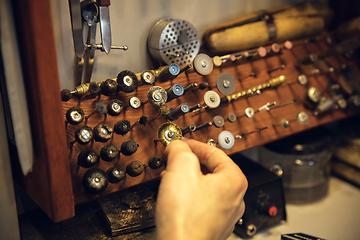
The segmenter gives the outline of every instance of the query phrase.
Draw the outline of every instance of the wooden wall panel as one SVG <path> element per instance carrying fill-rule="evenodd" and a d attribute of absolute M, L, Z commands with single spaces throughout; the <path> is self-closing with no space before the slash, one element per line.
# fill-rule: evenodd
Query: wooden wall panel
<path fill-rule="evenodd" d="M 57 66 L 52 20 L 49 0 L 39 1 L 33 0 L 15 1 L 17 29 L 23 69 L 23 73 L 28 101 L 34 146 L 35 150 L 35 161 L 32 172 L 22 177 L 22 184 L 25 190 L 48 215 L 52 220 L 56 222 L 64 220 L 74 216 L 74 204 L 68 159 L 64 152 L 66 152 L 66 135 L 62 118 L 59 80 Z"/>

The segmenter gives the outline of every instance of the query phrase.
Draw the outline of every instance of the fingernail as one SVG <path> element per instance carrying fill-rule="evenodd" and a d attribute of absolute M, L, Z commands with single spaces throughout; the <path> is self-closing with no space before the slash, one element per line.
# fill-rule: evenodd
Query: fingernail
<path fill-rule="evenodd" d="M 188 141 L 191 140 L 186 137 L 182 137 L 182 140 L 184 141 Z"/>

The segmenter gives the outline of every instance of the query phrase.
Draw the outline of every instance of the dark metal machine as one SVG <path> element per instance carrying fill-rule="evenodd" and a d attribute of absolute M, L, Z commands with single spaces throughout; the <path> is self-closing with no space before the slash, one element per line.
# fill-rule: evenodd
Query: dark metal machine
<path fill-rule="evenodd" d="M 251 237 L 259 230 L 275 225 L 286 219 L 285 202 L 282 180 L 279 176 L 251 160 L 239 154 L 231 155 L 231 157 L 234 161 L 242 170 L 248 180 L 248 189 L 244 197 L 245 205 L 245 212 L 242 218 L 238 222 L 235 227 L 234 233 L 243 238 Z"/>

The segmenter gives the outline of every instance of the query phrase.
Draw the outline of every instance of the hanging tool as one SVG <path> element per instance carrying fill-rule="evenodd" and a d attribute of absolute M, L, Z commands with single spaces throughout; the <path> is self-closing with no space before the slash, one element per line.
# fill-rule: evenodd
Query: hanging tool
<path fill-rule="evenodd" d="M 93 66 L 95 54 L 95 48 L 91 45 L 95 44 L 96 38 L 96 24 L 98 20 L 99 12 L 98 7 L 94 1 L 90 0 L 86 0 L 81 3 L 82 14 L 83 20 L 83 35 L 86 40 L 86 46 L 92 46 L 86 48 L 83 59 L 83 63 L 84 67 L 83 72 L 84 76 L 77 79 L 77 82 L 82 79 L 86 83 L 90 82 Z M 81 66 L 78 64 L 79 68 Z"/>
<path fill-rule="evenodd" d="M 100 27 L 102 44 L 103 48 L 107 55 L 109 53 L 111 49 L 111 32 L 110 21 L 109 10 L 110 0 L 97 0 L 98 5 L 100 12 Z"/>
<path fill-rule="evenodd" d="M 71 21 L 73 36 L 74 46 L 76 55 L 78 58 L 82 58 L 84 53 L 84 45 L 82 29 L 82 24 L 81 11 L 80 0 L 69 0 L 69 4 L 71 17 Z"/>
<path fill-rule="evenodd" d="M 81 2 L 78 0 L 69 0 L 73 33 L 74 46 L 76 55 L 76 87 L 83 83 L 90 83 L 93 67 L 95 54 L 95 50 L 100 50 L 108 54 L 111 49 L 119 49 L 126 50 L 128 49 L 126 45 L 122 46 L 111 46 L 111 35 L 109 13 L 110 0 L 85 0 Z M 100 25 L 102 44 L 96 44 L 96 25 L 100 20 Z"/>

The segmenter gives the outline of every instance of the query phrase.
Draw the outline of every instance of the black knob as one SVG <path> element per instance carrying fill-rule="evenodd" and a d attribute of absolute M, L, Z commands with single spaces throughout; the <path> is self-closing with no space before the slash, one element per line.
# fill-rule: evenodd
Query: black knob
<path fill-rule="evenodd" d="M 114 126 L 114 130 L 117 134 L 124 135 L 131 130 L 131 126 L 129 121 L 127 120 L 121 120 L 117 122 L 116 122 Z"/>
<path fill-rule="evenodd" d="M 91 169 L 87 171 L 84 175 L 82 180 L 83 186 L 84 189 L 87 193 L 95 195 L 95 194 L 99 194 L 105 190 L 108 184 L 108 178 L 107 174 L 103 170 L 96 168 L 95 169 Z"/>
<path fill-rule="evenodd" d="M 108 113 L 112 116 L 116 116 L 120 115 L 120 113 L 124 110 L 123 103 L 119 100 L 115 99 L 108 103 L 107 108 Z"/>
<path fill-rule="evenodd" d="M 134 177 L 135 177 L 141 174 L 144 170 L 145 169 L 144 164 L 139 161 L 134 161 L 130 163 L 129 163 L 126 168 L 126 172 L 127 172 L 129 176 Z"/>
<path fill-rule="evenodd" d="M 82 122 L 84 118 L 84 113 L 82 109 L 78 107 L 73 107 L 69 109 L 68 109 L 66 113 L 66 117 L 67 121 L 71 124 L 76 125 Z"/>
<path fill-rule="evenodd" d="M 139 81 L 138 80 L 136 76 L 132 71 L 125 70 L 121 72 L 120 72 L 117 77 L 117 82 L 121 91 L 128 93 L 135 91 L 137 89 Z"/>
<path fill-rule="evenodd" d="M 158 156 L 155 156 L 149 160 L 148 165 L 151 169 L 157 169 L 161 167 L 162 167 L 164 162 L 162 158 Z"/>
<path fill-rule="evenodd" d="M 145 116 L 144 116 L 140 117 L 140 119 L 138 121 L 139 123 L 145 126 L 147 122 L 147 117 Z"/>
<path fill-rule="evenodd" d="M 103 147 L 100 152 L 100 157 L 105 161 L 109 162 L 113 160 L 113 159 L 119 155 L 119 150 L 113 145 L 109 145 L 104 147 Z"/>
<path fill-rule="evenodd" d="M 65 89 L 64 88 L 61 92 L 61 95 L 62 101 L 66 101 L 70 100 L 70 99 L 72 95 L 70 91 L 71 90 Z"/>
<path fill-rule="evenodd" d="M 90 142 L 93 138 L 93 132 L 91 128 L 87 126 L 83 126 L 76 130 L 75 135 L 75 139 L 78 143 L 82 144 L 86 144 Z"/>
<path fill-rule="evenodd" d="M 124 155 L 128 156 L 136 152 L 139 145 L 134 141 L 132 140 L 128 140 L 130 141 L 126 141 L 122 143 L 121 147 L 121 151 Z"/>
<path fill-rule="evenodd" d="M 81 152 L 78 156 L 78 164 L 83 167 L 85 168 L 89 168 L 98 163 L 99 159 L 99 157 L 94 151 L 90 150 L 88 150 Z"/>
<path fill-rule="evenodd" d="M 100 88 L 103 95 L 109 96 L 117 91 L 118 87 L 118 85 L 116 81 L 111 79 L 108 79 L 101 83 L 101 84 Z"/>
<path fill-rule="evenodd" d="M 109 125 L 100 123 L 96 126 L 95 126 L 93 130 L 94 134 L 95 141 L 101 142 L 105 142 L 112 138 L 113 132 L 113 130 Z"/>
<path fill-rule="evenodd" d="M 113 168 L 109 168 L 106 172 L 109 178 L 109 182 L 113 183 L 117 183 L 124 179 L 126 175 L 126 171 L 120 167 L 111 167 Z"/>
<path fill-rule="evenodd" d="M 202 90 L 209 88 L 209 83 L 208 82 L 204 82 L 199 85 L 199 89 Z"/>

